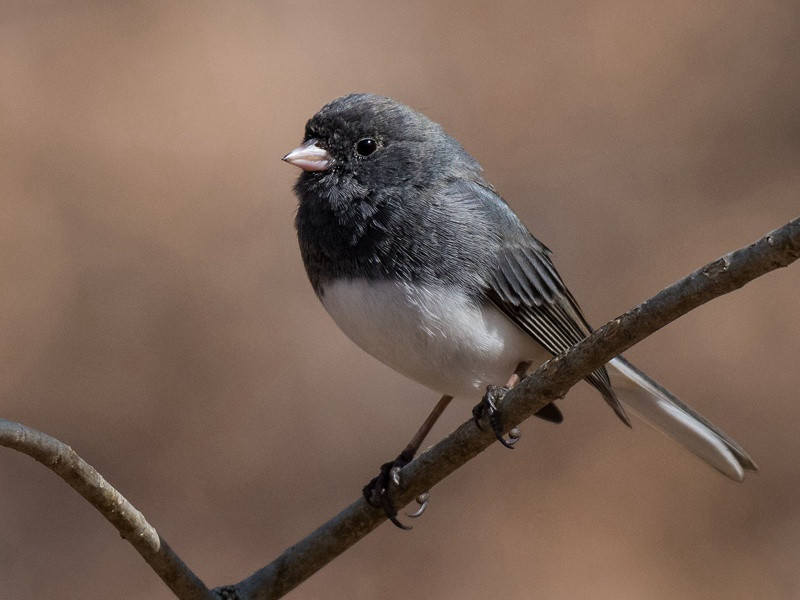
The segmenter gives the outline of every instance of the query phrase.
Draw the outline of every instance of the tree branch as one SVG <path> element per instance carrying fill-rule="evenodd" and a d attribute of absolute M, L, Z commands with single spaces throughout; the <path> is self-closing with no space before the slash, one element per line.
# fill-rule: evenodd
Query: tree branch
<path fill-rule="evenodd" d="M 222 598 L 233 600 L 269 600 L 281 597 L 380 525 L 386 518 L 382 511 L 371 507 L 361 498 L 302 540 L 285 551 L 276 560 L 239 583 L 209 591 L 157 534 L 140 513 L 69 447 L 51 437 L 8 421 L 0 420 L 0 443 L 28 454 L 58 474 L 103 514 L 137 550 L 177 596 L 183 600 Z M 800 257 L 800 217 L 746 247 L 726 255 L 665 289 L 649 300 L 607 324 L 565 353 L 549 361 L 506 394 L 501 405 L 507 429 L 529 417 L 551 401 L 563 397 L 570 388 L 600 366 L 672 321 L 712 299 L 735 290 L 756 278 L 778 268 L 789 265 Z M 398 495 L 398 502 L 407 503 L 420 493 L 429 489 L 495 442 L 494 433 L 480 431 L 471 419 L 405 467 L 401 474 L 405 487 Z"/>
<path fill-rule="evenodd" d="M 736 290 L 756 278 L 778 268 L 789 265 L 800 257 L 800 217 L 746 247 L 728 254 L 680 280 L 630 311 L 608 323 L 565 353 L 549 361 L 506 394 L 500 407 L 508 429 L 531 416 L 547 404 L 564 396 L 569 389 L 599 367 L 672 321 L 714 298 Z M 382 511 L 371 507 L 360 498 L 308 536 L 288 549 L 274 561 L 238 584 L 220 589 L 230 598 L 241 600 L 271 600 L 281 597 L 369 533 L 386 519 Z M 401 480 L 407 485 L 397 499 L 403 504 L 432 487 L 496 441 L 492 431 L 483 432 L 470 420 L 409 464 L 401 471 Z"/>
<path fill-rule="evenodd" d="M 4 419 L 0 419 L 0 445 L 15 449 L 33 458 L 57 474 L 100 512 L 139 553 L 179 599 L 186 600 L 213 600 L 217 598 L 183 562 L 147 521 L 142 514 L 69 446 L 58 440 L 41 432 Z"/>

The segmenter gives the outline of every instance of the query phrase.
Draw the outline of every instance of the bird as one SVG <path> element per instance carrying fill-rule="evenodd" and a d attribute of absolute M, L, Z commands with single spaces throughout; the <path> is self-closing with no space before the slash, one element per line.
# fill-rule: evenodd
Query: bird
<path fill-rule="evenodd" d="M 384 364 L 442 395 L 430 416 L 397 458 L 383 465 L 378 476 L 364 487 L 364 497 L 402 528 L 390 492 L 398 482 L 399 470 L 413 458 L 434 423 L 453 397 L 483 397 L 472 413 L 478 424 L 487 417 L 499 440 L 511 448 L 519 434 L 504 439 L 497 410 L 497 399 L 531 370 L 586 338 L 593 330 L 553 263 L 551 251 L 531 233 L 487 179 L 479 162 L 439 125 L 421 113 L 389 97 L 356 92 L 330 101 L 306 122 L 302 144 L 282 158 L 302 170 L 293 188 L 298 200 L 295 225 L 304 266 L 314 292 L 339 328 L 357 345 Z M 730 437 L 620 355 L 585 378 L 628 427 L 627 407 L 723 474 L 738 482 L 757 467 L 746 451 Z M 557 424 L 564 417 L 552 402 L 536 415 Z"/>

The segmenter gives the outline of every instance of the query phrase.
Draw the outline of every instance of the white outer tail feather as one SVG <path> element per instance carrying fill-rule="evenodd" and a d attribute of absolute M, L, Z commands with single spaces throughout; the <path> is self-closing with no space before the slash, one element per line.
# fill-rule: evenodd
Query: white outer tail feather
<path fill-rule="evenodd" d="M 757 467 L 748 454 L 735 442 L 720 430 L 680 401 L 668 391 L 620 356 L 609 362 L 607 366 L 613 387 L 621 402 L 646 421 L 670 437 L 713 467 L 733 480 L 741 482 L 744 478 L 746 469 L 756 471 Z"/>

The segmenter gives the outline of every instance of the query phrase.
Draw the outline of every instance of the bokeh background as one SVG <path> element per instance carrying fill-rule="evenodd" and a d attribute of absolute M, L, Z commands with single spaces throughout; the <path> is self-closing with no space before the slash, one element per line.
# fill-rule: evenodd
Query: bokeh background
<path fill-rule="evenodd" d="M 0 19 L 0 413 L 69 442 L 131 500 L 207 583 L 215 586 L 244 578 L 353 500 L 381 462 L 397 454 L 427 413 L 437 396 L 382 366 L 350 343 L 324 313 L 305 278 L 293 230 L 295 170 L 278 159 L 300 141 L 305 120 L 328 100 L 355 90 L 392 95 L 437 119 L 482 162 L 490 179 L 534 232 L 554 250 L 557 264 L 593 323 L 602 324 L 691 270 L 797 216 L 800 203 L 800 4 L 793 0 L 750 2 L 521 1 L 503 2 L 40 2 L 4 0 Z M 747 447 L 762 469 L 740 485 L 728 481 L 646 426 L 626 430 L 589 386 L 579 386 L 562 402 L 564 425 L 528 422 L 514 453 L 495 446 L 434 490 L 431 509 L 410 534 L 385 525 L 292 593 L 290 598 L 615 599 L 797 598 L 800 594 L 800 310 L 800 267 L 793 266 L 701 308 L 643 342 L 627 354 Z M 168 599 L 170 592 L 108 524 L 60 480 L 28 458 L 6 449 L 0 452 L 0 574 L 3 598 Z M 439 437 L 467 418 L 472 401 L 453 404 L 433 435 Z"/>

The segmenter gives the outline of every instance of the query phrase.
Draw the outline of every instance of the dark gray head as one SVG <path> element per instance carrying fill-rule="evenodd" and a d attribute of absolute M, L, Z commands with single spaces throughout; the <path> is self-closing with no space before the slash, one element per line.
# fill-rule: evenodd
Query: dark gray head
<path fill-rule="evenodd" d="M 352 94 L 337 99 L 326 105 L 307 122 L 302 146 L 287 155 L 283 159 L 304 169 L 297 184 L 297 191 L 302 203 L 305 190 L 313 190 L 316 194 L 329 195 L 329 200 L 334 203 L 361 201 L 378 190 L 382 192 L 407 185 L 427 185 L 440 177 L 465 176 L 480 177 L 480 166 L 456 141 L 445 133 L 441 127 L 422 114 L 389 98 L 371 94 Z"/>
<path fill-rule="evenodd" d="M 295 188 L 299 203 L 296 225 L 305 264 L 313 284 L 319 293 L 325 278 L 402 276 L 408 278 L 433 277 L 432 271 L 446 268 L 454 272 L 453 262 L 461 253 L 474 252 L 468 241 L 481 235 L 484 229 L 467 201 L 458 201 L 457 185 L 471 183 L 486 186 L 479 164 L 437 124 L 418 112 L 389 98 L 370 94 L 352 94 L 330 102 L 307 122 L 302 145 L 285 156 L 284 160 L 303 169 Z"/>

